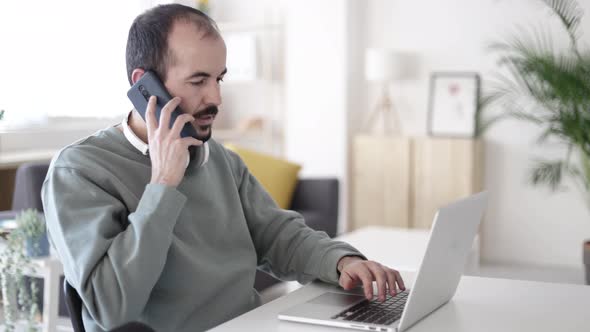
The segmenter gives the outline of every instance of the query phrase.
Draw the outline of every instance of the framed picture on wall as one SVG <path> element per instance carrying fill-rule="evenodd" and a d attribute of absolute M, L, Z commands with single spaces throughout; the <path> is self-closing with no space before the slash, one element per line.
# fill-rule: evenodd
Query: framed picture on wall
<path fill-rule="evenodd" d="M 478 104 L 480 89 L 480 79 L 479 74 L 467 72 L 439 72 L 431 74 L 428 119 L 428 131 L 431 136 L 450 137 L 473 137 L 475 132 L 476 124 L 476 112 Z"/>

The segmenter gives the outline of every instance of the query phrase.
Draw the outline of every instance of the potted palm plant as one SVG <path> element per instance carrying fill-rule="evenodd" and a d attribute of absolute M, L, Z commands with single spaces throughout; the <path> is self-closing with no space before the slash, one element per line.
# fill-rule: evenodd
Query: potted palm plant
<path fill-rule="evenodd" d="M 583 13 L 576 0 L 543 0 L 544 3 L 559 20 L 569 41 L 569 49 L 557 52 L 552 45 L 550 36 L 539 32 L 525 36 L 516 36 L 506 41 L 492 44 L 492 50 L 499 55 L 499 64 L 508 74 L 499 74 L 490 93 L 482 98 L 478 117 L 476 134 L 480 135 L 493 124 L 500 120 L 510 118 L 532 123 L 541 127 L 542 132 L 538 140 L 539 144 L 550 142 L 566 145 L 565 153 L 562 158 L 549 160 L 537 160 L 530 171 L 530 182 L 534 185 L 544 185 L 555 191 L 563 187 L 563 179 L 568 176 L 576 185 L 590 210 L 590 52 L 579 48 L 579 28 Z M 583 244 L 586 281 L 590 285 L 590 239 Z M 490 113 L 493 109 L 499 113 Z M 492 108 L 491 105 L 500 106 Z"/>

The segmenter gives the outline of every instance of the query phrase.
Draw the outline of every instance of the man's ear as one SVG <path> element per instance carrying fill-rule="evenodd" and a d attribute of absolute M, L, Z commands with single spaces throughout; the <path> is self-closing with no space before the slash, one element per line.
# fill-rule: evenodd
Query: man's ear
<path fill-rule="evenodd" d="M 139 68 L 135 68 L 137 69 L 134 69 L 131 75 L 132 84 L 134 84 L 144 75 L 145 71 L 146 70 Z"/>

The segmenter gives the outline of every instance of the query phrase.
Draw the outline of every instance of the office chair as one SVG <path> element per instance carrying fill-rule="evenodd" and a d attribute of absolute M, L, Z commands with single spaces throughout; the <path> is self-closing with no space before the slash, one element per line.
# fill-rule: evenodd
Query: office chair
<path fill-rule="evenodd" d="M 74 332 L 85 332 L 82 319 L 82 309 L 83 303 L 76 290 L 64 279 L 64 291 L 66 303 L 66 306 L 70 316 L 70 320 L 74 329 Z"/>
<path fill-rule="evenodd" d="M 37 209 L 38 211 L 43 212 L 43 208 L 40 193 L 43 182 L 49 167 L 49 162 L 41 162 L 39 163 L 24 163 L 17 168 L 15 179 L 14 190 L 12 200 L 11 210 L 4 211 L 0 211 L 0 220 L 9 219 L 13 219 L 23 210 L 31 208 Z"/>
<path fill-rule="evenodd" d="M 85 332 L 85 330 L 82 319 L 82 313 L 83 303 L 77 291 L 64 279 L 64 290 L 66 302 L 66 306 L 70 315 L 70 318 L 74 332 Z M 153 329 L 146 325 L 138 322 L 131 322 L 110 331 L 113 332 L 155 332 Z"/>

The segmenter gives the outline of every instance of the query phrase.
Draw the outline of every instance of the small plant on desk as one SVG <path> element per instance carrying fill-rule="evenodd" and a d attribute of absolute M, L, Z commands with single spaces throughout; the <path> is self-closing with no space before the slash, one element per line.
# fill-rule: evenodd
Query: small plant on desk
<path fill-rule="evenodd" d="M 5 244 L 0 253 L 0 281 L 5 319 L 3 325 L 6 332 L 15 332 L 16 322 L 22 319 L 27 320 L 27 331 L 36 331 L 35 324 L 35 319 L 38 313 L 37 299 L 39 288 L 36 281 L 32 278 L 28 284 L 25 280 L 25 272 L 33 270 L 32 257 L 42 250 L 38 241 L 30 241 L 45 236 L 45 224 L 42 215 L 33 209 L 27 209 L 16 217 L 17 228 L 11 231 L 4 239 Z M 27 243 L 31 249 L 27 252 Z"/>

